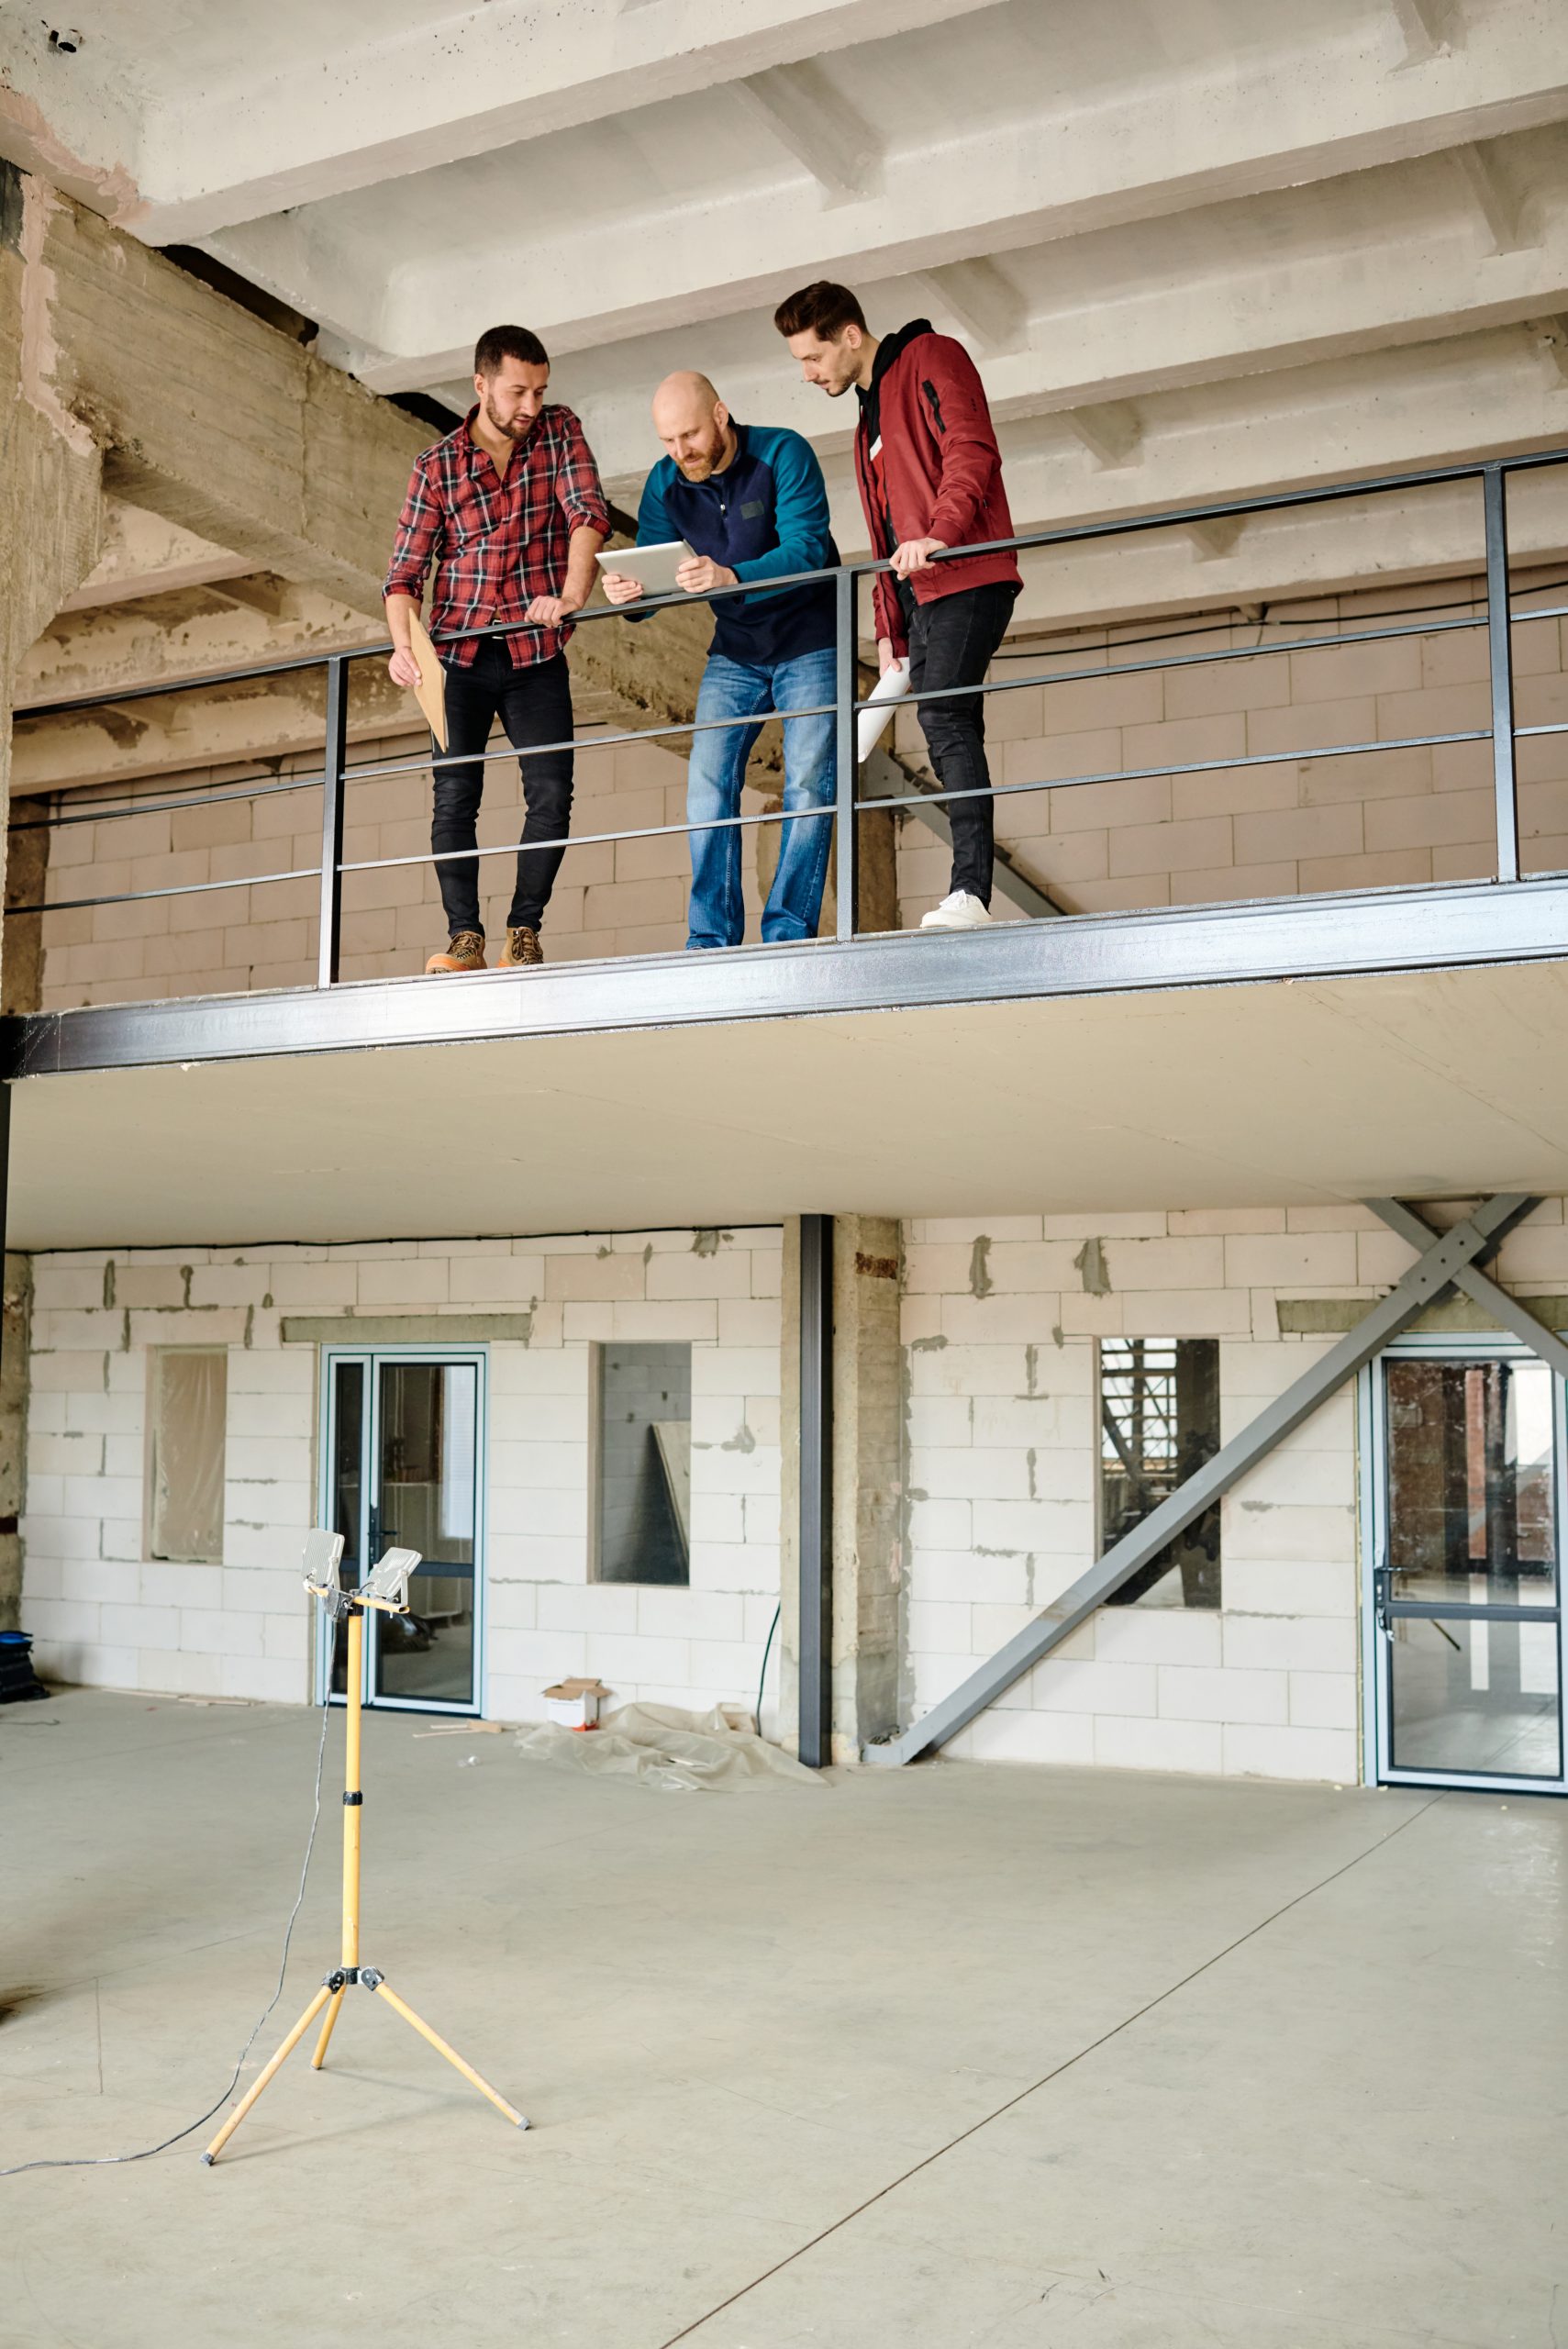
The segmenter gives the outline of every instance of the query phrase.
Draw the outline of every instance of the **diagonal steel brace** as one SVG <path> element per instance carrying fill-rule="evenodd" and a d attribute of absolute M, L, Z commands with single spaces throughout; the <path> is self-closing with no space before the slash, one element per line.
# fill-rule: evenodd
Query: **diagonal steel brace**
<path fill-rule="evenodd" d="M 1422 1231 L 1429 1245 L 1392 1290 L 1297 1380 L 1054 1600 L 1050 1607 L 915 1724 L 890 1741 L 863 1748 L 862 1758 L 870 1766 L 896 1767 L 944 1743 L 1056 1646 L 1373 1358 L 1478 1260 L 1495 1251 L 1507 1231 L 1538 1204 L 1531 1194 L 1497 1194 L 1444 1235 Z"/>
<path fill-rule="evenodd" d="M 1564 1378 L 1568 1378 L 1568 1341 L 1536 1318 L 1525 1302 L 1512 1297 L 1473 1263 L 1456 1270 L 1451 1282 L 1501 1326 L 1511 1331 Z M 1425 1220 L 1397 1199 L 1372 1197 L 1362 1203 L 1417 1250 L 1426 1251 L 1435 1235 Z"/>

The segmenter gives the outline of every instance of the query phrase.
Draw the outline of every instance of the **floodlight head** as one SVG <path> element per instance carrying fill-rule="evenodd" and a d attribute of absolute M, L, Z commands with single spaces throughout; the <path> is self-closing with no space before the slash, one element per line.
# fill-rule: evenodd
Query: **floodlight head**
<path fill-rule="evenodd" d="M 345 1544 L 341 1532 L 317 1528 L 306 1534 L 303 1557 L 305 1586 L 315 1594 L 330 1597 L 337 1594 L 340 1586 L 339 1565 Z"/>
<path fill-rule="evenodd" d="M 407 1586 L 410 1575 L 420 1564 L 421 1553 L 412 1549 L 392 1548 L 385 1553 L 368 1576 L 359 1594 L 364 1600 L 373 1600 L 392 1609 L 401 1610 L 407 1608 Z"/>

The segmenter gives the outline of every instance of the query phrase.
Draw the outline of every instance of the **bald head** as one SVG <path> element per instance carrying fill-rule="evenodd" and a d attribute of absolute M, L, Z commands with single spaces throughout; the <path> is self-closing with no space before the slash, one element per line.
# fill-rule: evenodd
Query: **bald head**
<path fill-rule="evenodd" d="M 728 414 L 710 379 L 695 371 L 678 371 L 667 376 L 657 388 L 652 400 L 653 427 L 666 451 L 688 480 L 701 481 L 724 469 L 734 453 L 735 444 Z"/>

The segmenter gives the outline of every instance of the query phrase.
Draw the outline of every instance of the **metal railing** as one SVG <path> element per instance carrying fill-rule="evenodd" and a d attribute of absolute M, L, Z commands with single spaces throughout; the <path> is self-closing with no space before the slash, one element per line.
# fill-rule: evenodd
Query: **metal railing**
<path fill-rule="evenodd" d="M 873 703 L 858 693 L 860 584 L 892 566 L 874 560 L 790 574 L 768 583 L 649 597 L 623 607 L 591 607 L 573 617 L 576 628 L 704 602 L 830 582 L 835 602 L 835 691 L 832 702 L 775 716 L 834 718 L 836 796 L 818 808 L 765 810 L 703 820 L 569 836 L 566 849 L 768 824 L 832 822 L 837 853 L 837 937 L 852 940 L 859 929 L 856 818 L 862 814 L 927 808 L 980 796 L 995 800 L 1127 780 L 1170 778 L 1489 740 L 1496 825 L 1496 880 L 1520 880 L 1516 745 L 1520 738 L 1568 733 L 1568 722 L 1516 725 L 1512 670 L 1512 627 L 1568 615 L 1568 602 L 1513 612 L 1508 582 L 1507 476 L 1568 462 L 1566 448 L 1028 532 L 937 554 L 936 562 L 1000 552 L 1020 553 L 1469 482 L 1482 484 L 1485 591 L 1464 615 L 1291 637 L 1282 640 L 990 678 L 983 684 L 910 693 L 898 707 L 1092 680 L 1103 681 L 1396 640 L 1485 629 L 1489 650 L 1490 716 L 1488 726 L 1095 772 L 973 789 L 921 788 L 894 796 L 862 796 L 856 755 L 856 718 Z M 349 677 L 352 662 L 387 655 L 385 640 L 335 653 L 313 653 L 17 708 L 16 717 L 37 719 L 325 668 L 327 677 L 323 765 L 304 774 L 68 809 L 12 822 L 11 831 L 61 828 L 317 789 L 322 793 L 319 861 L 308 866 L 6 907 L 8 915 L 43 915 L 311 880 L 320 892 L 317 985 L 339 984 L 346 875 L 530 852 L 512 841 L 414 855 L 344 860 L 346 805 L 350 785 L 400 774 L 519 757 L 513 745 L 460 756 L 431 755 L 354 764 L 348 760 Z M 522 757 L 567 749 L 583 751 L 756 725 L 755 716 L 711 720 L 686 719 L 528 747 Z M 450 632 L 442 645 L 517 633 L 516 624 Z"/>

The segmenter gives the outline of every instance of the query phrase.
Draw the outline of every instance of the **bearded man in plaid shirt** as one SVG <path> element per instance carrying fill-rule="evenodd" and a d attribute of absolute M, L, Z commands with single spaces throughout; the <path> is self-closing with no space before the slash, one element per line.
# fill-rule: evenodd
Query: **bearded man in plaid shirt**
<path fill-rule="evenodd" d="M 484 784 L 483 755 L 497 715 L 519 757 L 527 808 L 501 963 L 516 967 L 541 963 L 539 929 L 569 835 L 573 787 L 573 708 L 565 651 L 572 615 L 586 602 L 595 576 L 594 555 L 610 533 L 609 515 L 595 462 L 573 411 L 545 402 L 550 361 L 539 339 L 526 328 L 501 325 L 481 336 L 474 353 L 475 405 L 459 429 L 416 461 L 384 592 L 394 652 L 388 668 L 395 683 L 411 689 L 418 681 L 409 621 L 435 569 L 429 625 L 442 661 L 449 736 L 447 762 L 435 764 L 432 851 L 469 851 L 436 864 L 450 941 L 425 965 L 429 974 L 484 969 L 485 934 L 480 913 L 476 821 Z M 441 643 L 451 632 L 496 625 L 507 632 Z"/>

